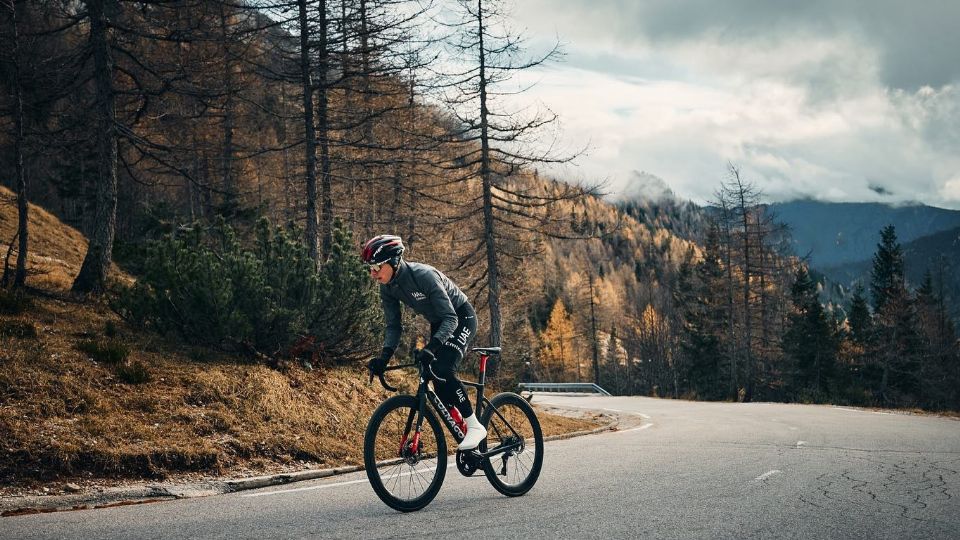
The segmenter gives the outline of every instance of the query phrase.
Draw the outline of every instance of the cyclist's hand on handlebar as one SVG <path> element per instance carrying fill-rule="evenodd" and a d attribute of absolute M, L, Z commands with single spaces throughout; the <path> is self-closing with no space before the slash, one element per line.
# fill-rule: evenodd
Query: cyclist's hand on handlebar
<path fill-rule="evenodd" d="M 367 367 L 371 375 L 371 380 L 375 375 L 378 376 L 383 374 L 385 370 L 388 360 L 382 356 L 378 356 L 370 359 L 367 364 Z"/>
<path fill-rule="evenodd" d="M 430 349 L 425 348 L 417 351 L 416 356 L 417 361 L 424 365 L 428 365 L 433 362 L 436 358 L 434 354 Z"/>
<path fill-rule="evenodd" d="M 389 348 L 385 347 L 379 356 L 372 358 L 368 361 L 367 366 L 371 376 L 370 379 L 372 381 L 374 376 L 381 376 L 385 373 L 385 369 L 389 361 L 393 354 L 394 350 Z"/>

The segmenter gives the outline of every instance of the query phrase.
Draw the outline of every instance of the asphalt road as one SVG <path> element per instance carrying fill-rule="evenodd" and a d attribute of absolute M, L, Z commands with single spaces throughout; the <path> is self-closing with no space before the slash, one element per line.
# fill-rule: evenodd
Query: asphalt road
<path fill-rule="evenodd" d="M 466 479 L 450 468 L 440 494 L 425 510 L 405 515 L 387 508 L 374 494 L 362 472 L 320 480 L 227 495 L 106 509 L 0 518 L 0 538 L 32 539 L 37 538 L 442 538 L 454 537 L 525 538 L 960 538 L 960 421 L 938 417 L 883 413 L 826 406 L 704 403 L 626 397 L 610 398 L 537 395 L 533 402 L 613 411 L 628 418 L 621 431 L 547 443 L 543 471 L 538 485 L 523 498 L 499 496 L 482 475 Z"/>

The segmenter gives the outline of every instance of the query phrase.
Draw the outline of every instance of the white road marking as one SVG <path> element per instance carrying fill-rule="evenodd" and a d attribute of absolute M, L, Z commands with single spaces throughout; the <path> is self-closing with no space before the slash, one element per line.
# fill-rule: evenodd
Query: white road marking
<path fill-rule="evenodd" d="M 755 481 L 762 481 L 774 475 L 782 473 L 782 471 L 780 470 L 771 470 L 755 478 Z"/>
<path fill-rule="evenodd" d="M 650 423 L 649 424 L 645 424 L 641 426 L 625 430 L 619 431 L 614 432 L 614 434 L 621 434 L 630 432 L 634 431 L 643 430 L 651 427 L 655 424 Z"/>
<path fill-rule="evenodd" d="M 886 415 L 896 415 L 896 413 L 880 411 L 863 410 L 859 409 L 850 408 L 846 407 L 834 406 L 833 409 L 837 410 L 841 410 L 851 412 L 865 413 L 869 414 Z"/>
<path fill-rule="evenodd" d="M 650 419 L 650 416 L 642 413 L 629 411 L 624 411 L 619 409 L 605 408 L 601 409 L 608 411 L 628 414 L 637 415 L 645 419 Z M 584 407 L 577 407 L 580 408 L 586 408 Z"/>
<path fill-rule="evenodd" d="M 368 482 L 368 478 L 361 479 L 306 487 L 249 494 L 241 495 L 243 497 L 256 497 L 274 495 L 296 492 L 322 489 L 347 485 Z M 431 468 L 415 471 L 418 473 L 423 473 L 435 470 L 436 466 Z M 407 472 L 397 476 L 408 476 L 414 474 L 413 472 Z M 447 468 L 455 467 L 455 462 L 448 464 Z"/>

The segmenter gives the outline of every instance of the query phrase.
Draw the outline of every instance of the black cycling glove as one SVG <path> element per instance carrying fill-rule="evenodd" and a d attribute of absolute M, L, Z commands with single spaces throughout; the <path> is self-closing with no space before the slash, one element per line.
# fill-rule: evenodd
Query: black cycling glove
<path fill-rule="evenodd" d="M 428 348 L 424 348 L 417 351 L 417 356 L 416 358 L 418 362 L 424 365 L 428 365 L 436 359 L 434 353 Z"/>
<path fill-rule="evenodd" d="M 384 347 L 380 355 L 380 356 L 372 358 L 368 363 L 367 366 L 372 375 L 382 375 L 385 371 L 387 365 L 394 352 L 394 349 Z"/>

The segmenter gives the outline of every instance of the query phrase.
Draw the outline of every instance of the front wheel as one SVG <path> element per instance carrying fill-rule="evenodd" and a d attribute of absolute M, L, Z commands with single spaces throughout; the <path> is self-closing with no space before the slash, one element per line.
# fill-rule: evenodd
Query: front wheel
<path fill-rule="evenodd" d="M 483 462 L 484 471 L 488 479 L 495 489 L 507 496 L 520 496 L 529 491 L 535 484 L 539 476 L 543 462 L 544 442 L 540 424 L 532 408 L 526 400 L 514 393 L 502 393 L 493 397 L 480 418 L 487 430 L 486 449 L 491 452 L 500 449 L 507 449 L 502 453 L 494 455 Z"/>
<path fill-rule="evenodd" d="M 369 422 L 364 436 L 364 463 L 369 482 L 382 501 L 392 508 L 405 512 L 420 510 L 431 502 L 440 490 L 446 471 L 447 452 L 445 439 L 438 420 L 427 408 L 418 437 L 416 431 L 416 419 L 419 408 L 417 397 L 408 395 L 390 397 L 376 409 Z"/>

